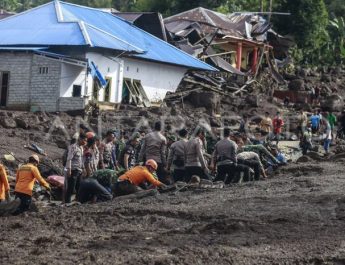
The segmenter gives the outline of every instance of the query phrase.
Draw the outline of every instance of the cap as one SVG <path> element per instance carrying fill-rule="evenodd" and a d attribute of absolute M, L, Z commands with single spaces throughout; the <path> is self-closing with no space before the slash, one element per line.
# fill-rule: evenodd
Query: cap
<path fill-rule="evenodd" d="M 38 163 L 39 163 L 39 159 L 38 155 L 34 154 L 32 154 L 29 158 L 35 159 L 34 160 Z"/>

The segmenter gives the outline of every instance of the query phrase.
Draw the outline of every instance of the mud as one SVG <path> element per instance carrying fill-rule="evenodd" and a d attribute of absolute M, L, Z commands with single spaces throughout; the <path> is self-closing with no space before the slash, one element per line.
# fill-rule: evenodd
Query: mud
<path fill-rule="evenodd" d="M 344 193 L 345 177 L 342 164 L 326 162 L 310 162 L 301 164 L 292 164 L 280 170 L 277 176 L 266 181 L 234 185 L 225 189 L 172 192 L 142 199 L 117 200 L 107 203 L 67 207 L 55 206 L 48 206 L 43 202 L 36 202 L 39 212 L 31 212 L 19 217 L 4 217 L 0 219 L 2 228 L 0 260 L 2 264 L 247 264 L 345 264 L 345 197 Z"/>

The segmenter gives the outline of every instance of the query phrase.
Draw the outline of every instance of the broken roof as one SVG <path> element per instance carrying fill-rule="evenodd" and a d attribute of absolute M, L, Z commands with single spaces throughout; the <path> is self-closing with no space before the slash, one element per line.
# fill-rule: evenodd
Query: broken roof
<path fill-rule="evenodd" d="M 182 66 L 189 68 L 205 70 L 214 70 L 216 69 L 203 62 L 181 51 L 175 47 L 163 41 L 140 29 L 128 22 L 110 13 L 101 10 L 58 1 L 51 2 L 19 14 L 7 18 L 0 21 L 0 46 L 79 46 L 103 48 L 125 53 L 137 58 L 164 63 Z"/>
<path fill-rule="evenodd" d="M 240 38 L 251 38 L 255 35 L 259 35 L 263 34 L 269 30 L 271 26 L 268 22 L 261 17 L 250 13 L 235 13 L 228 15 L 223 14 L 207 9 L 200 7 L 166 18 L 164 21 L 167 28 L 171 33 L 178 34 L 189 26 L 194 23 L 198 23 L 205 34 L 214 33 L 217 28 L 218 30 L 218 34 L 226 36 L 230 36 Z"/>

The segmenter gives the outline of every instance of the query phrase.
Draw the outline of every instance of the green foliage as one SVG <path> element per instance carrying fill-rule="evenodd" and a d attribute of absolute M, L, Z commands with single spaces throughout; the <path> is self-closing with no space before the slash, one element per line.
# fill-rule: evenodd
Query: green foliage
<path fill-rule="evenodd" d="M 277 17 L 274 19 L 274 23 L 279 33 L 284 34 L 290 34 L 294 36 L 299 50 L 302 49 L 304 57 L 304 61 L 308 63 L 317 63 L 321 55 L 321 49 L 328 43 L 328 34 L 326 29 L 328 24 L 328 15 L 326 7 L 323 0 L 282 0 L 279 8 L 282 10 L 291 12 L 291 16 L 287 17 Z"/>

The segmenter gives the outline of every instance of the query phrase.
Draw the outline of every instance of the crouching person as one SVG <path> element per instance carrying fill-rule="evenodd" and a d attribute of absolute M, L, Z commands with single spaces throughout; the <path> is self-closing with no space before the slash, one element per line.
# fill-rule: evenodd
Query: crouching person
<path fill-rule="evenodd" d="M 150 182 L 153 186 L 158 187 L 165 187 L 165 185 L 154 177 L 153 174 L 157 169 L 158 167 L 157 163 L 154 160 L 150 159 L 146 161 L 145 166 L 139 166 L 135 167 L 128 171 L 124 174 L 120 176 L 115 184 L 114 191 L 114 196 L 121 196 L 131 194 L 140 191 L 139 185 L 143 184 L 145 182 Z"/>
<path fill-rule="evenodd" d="M 34 154 L 29 157 L 28 163 L 20 167 L 17 172 L 16 179 L 15 193 L 15 197 L 20 199 L 20 205 L 12 215 L 17 215 L 29 210 L 31 204 L 33 187 L 36 180 L 50 192 L 50 187 L 48 183 L 43 179 L 37 167 L 39 163 L 39 157 Z"/>
<path fill-rule="evenodd" d="M 86 178 L 88 179 L 81 180 L 78 192 L 78 201 L 82 203 L 86 203 L 89 202 L 93 203 L 100 202 L 108 201 L 112 199 L 112 194 L 103 186 L 95 179 L 91 178 Z"/>

